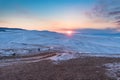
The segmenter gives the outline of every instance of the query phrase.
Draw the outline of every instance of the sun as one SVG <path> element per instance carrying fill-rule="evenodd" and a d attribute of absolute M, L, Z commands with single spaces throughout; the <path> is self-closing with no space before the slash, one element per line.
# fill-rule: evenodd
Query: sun
<path fill-rule="evenodd" d="M 66 31 L 66 35 L 71 36 L 73 35 L 73 31 Z"/>

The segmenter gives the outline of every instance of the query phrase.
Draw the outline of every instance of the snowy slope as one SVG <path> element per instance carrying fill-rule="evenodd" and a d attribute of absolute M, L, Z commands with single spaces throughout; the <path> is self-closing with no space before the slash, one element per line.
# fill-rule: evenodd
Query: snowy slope
<path fill-rule="evenodd" d="M 0 54 L 3 55 L 9 55 L 13 53 L 14 52 L 21 54 L 34 53 L 40 48 L 42 50 L 48 50 L 50 48 L 56 48 L 69 50 L 82 53 L 92 53 L 99 54 L 97 53 L 104 54 L 120 54 L 120 37 L 118 36 L 116 37 L 112 36 L 100 36 L 96 35 L 78 34 L 78 33 L 73 36 L 70 37 L 63 34 L 53 32 L 45 31 L 33 31 L 18 29 L 13 29 L 15 30 L 9 29 L 5 29 L 1 31 L 0 32 Z M 29 52 L 32 50 L 34 52 Z"/>

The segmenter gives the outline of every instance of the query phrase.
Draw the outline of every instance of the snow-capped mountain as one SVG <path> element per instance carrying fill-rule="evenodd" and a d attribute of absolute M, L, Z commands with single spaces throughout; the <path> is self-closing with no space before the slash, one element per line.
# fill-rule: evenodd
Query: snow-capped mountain
<path fill-rule="evenodd" d="M 74 35 L 70 37 L 64 34 L 56 33 L 57 32 L 44 31 L 28 30 L 20 29 L 4 28 L 0 28 L 0 54 L 3 55 L 9 55 L 13 53 L 14 52 L 21 54 L 26 54 L 30 52 L 31 50 L 31 53 L 35 53 L 36 52 L 40 49 L 42 51 L 47 50 L 51 48 L 54 49 L 54 48 L 58 49 L 62 49 L 69 50 L 82 53 L 88 53 L 99 54 L 97 53 L 104 54 L 120 54 L 120 39 L 119 35 L 115 36 L 105 35 L 106 34 L 105 32 L 104 36 L 99 35 L 95 34 L 87 34 L 91 31 L 85 30 L 88 31 L 86 35 L 84 32 L 84 34 L 80 32 L 79 33 L 75 33 Z"/>

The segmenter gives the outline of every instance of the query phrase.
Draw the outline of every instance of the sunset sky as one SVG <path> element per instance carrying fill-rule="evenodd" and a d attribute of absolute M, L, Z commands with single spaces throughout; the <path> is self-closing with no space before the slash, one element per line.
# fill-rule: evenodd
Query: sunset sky
<path fill-rule="evenodd" d="M 0 0 L 0 27 L 8 27 L 21 28 L 33 30 L 47 30 L 52 31 L 63 32 L 67 30 L 73 30 L 85 28 L 104 28 L 113 27 L 114 25 L 113 23 L 107 22 L 106 21 L 102 19 L 94 20 L 89 18 L 86 14 L 89 11 L 93 8 L 96 3 L 96 0 Z"/>

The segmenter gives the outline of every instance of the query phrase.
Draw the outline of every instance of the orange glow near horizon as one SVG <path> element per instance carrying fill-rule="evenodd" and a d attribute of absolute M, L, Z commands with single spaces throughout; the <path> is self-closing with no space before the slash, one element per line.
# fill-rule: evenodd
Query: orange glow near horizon
<path fill-rule="evenodd" d="M 68 14 L 64 15 L 66 14 L 59 16 L 61 17 L 57 16 L 54 19 L 54 16 L 52 20 L 52 18 L 47 19 L 49 18 L 46 19 L 42 18 L 44 19 L 40 19 L 35 17 L 33 19 L 33 17 L 28 18 L 17 16 L 18 17 L 10 16 L 12 17 L 7 17 L 5 21 L 0 21 L 0 27 L 18 28 L 21 28 L 31 30 L 44 30 L 53 31 L 61 33 L 66 33 L 67 35 L 71 35 L 74 31 L 74 30 L 78 29 L 91 28 L 98 29 L 102 29 L 110 27 L 114 27 L 115 25 L 113 23 L 105 22 L 104 20 L 100 22 L 96 22 L 91 20 L 92 19 L 87 18 L 86 16 L 81 14 L 82 15 L 81 18 L 79 15 L 77 18 L 77 14 L 76 16 L 72 15 L 72 17 L 67 17 L 67 18 L 63 16 L 65 16 Z M 80 18 L 78 18 L 79 16 Z"/>

